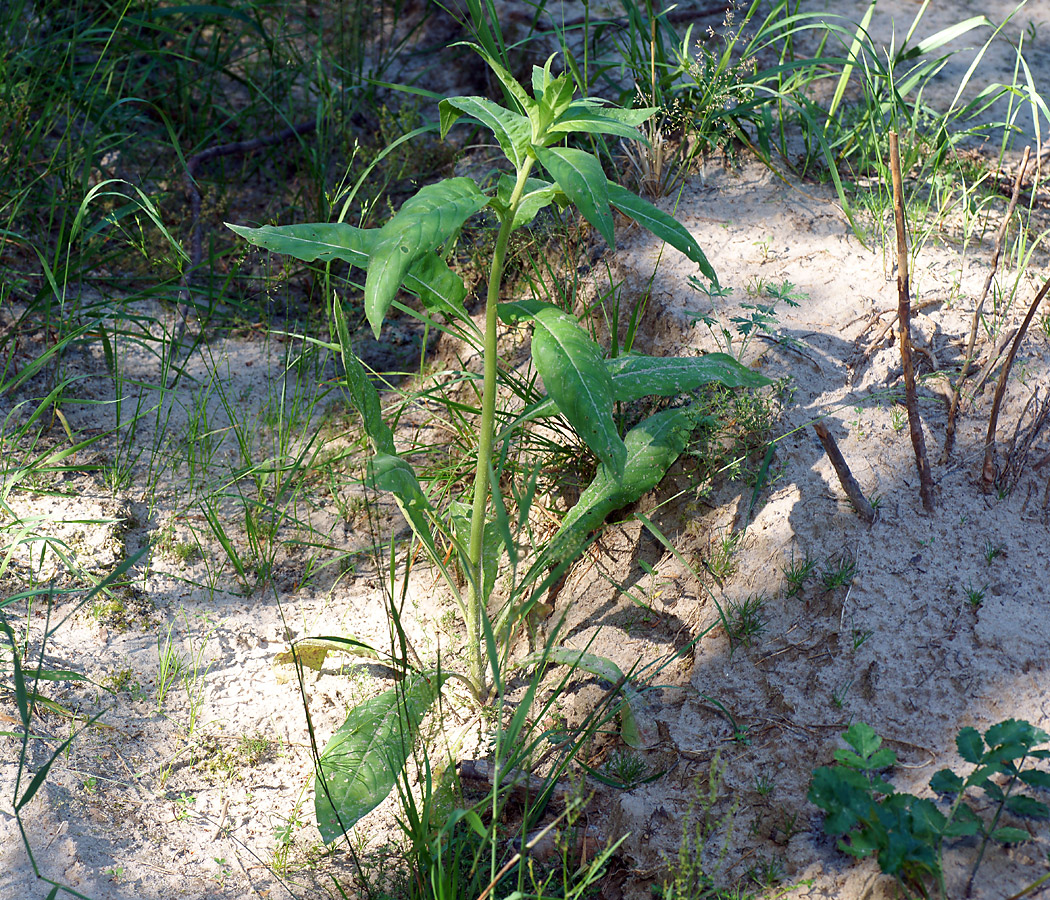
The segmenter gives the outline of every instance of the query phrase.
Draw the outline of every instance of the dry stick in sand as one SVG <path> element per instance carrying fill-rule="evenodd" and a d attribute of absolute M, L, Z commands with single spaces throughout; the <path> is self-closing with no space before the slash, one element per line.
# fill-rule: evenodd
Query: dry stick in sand
<path fill-rule="evenodd" d="M 815 422 L 813 427 L 824 448 L 838 476 L 840 482 L 855 510 L 869 524 L 873 523 L 875 516 L 875 509 L 864 495 L 860 486 L 852 474 L 836 443 L 835 439 L 821 422 Z"/>
<path fill-rule="evenodd" d="M 945 443 L 941 461 L 946 462 L 950 456 L 954 445 L 957 413 L 961 395 L 962 384 L 968 374 L 972 361 L 979 320 L 993 278 L 997 269 L 1005 236 L 1018 202 L 1023 177 L 1029 161 L 1031 148 L 1026 146 L 1014 184 L 1010 202 L 997 236 L 990 269 L 973 315 L 963 367 L 954 386 L 946 431 Z"/>
<path fill-rule="evenodd" d="M 989 421 L 982 472 L 982 488 L 987 491 L 994 485 L 997 475 L 996 467 L 994 463 L 995 447 L 995 435 L 999 410 L 1010 370 L 1018 348 L 1035 313 L 1050 288 L 1050 279 L 1048 279 L 1035 297 L 1024 320 L 1023 321 L 1011 346 L 998 380 Z"/>
<path fill-rule="evenodd" d="M 897 241 L 898 293 L 898 315 L 901 351 L 905 382 L 905 398 L 912 442 L 915 453 L 920 482 L 920 494 L 924 508 L 928 513 L 933 511 L 933 485 L 917 403 L 917 392 L 911 351 L 910 330 L 910 297 L 907 238 L 906 237 L 898 138 L 897 133 L 891 131 L 889 135 L 890 157 Z"/>

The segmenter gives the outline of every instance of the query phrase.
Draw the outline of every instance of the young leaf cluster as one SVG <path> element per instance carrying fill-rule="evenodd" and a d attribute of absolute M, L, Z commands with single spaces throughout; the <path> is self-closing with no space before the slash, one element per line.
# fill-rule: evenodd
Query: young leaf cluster
<path fill-rule="evenodd" d="M 989 728 L 983 736 L 971 726 L 960 730 L 956 742 L 959 755 L 974 767 L 966 777 L 945 767 L 930 779 L 930 790 L 952 800 L 946 811 L 935 801 L 896 791 L 879 773 L 897 763 L 896 753 L 882 746 L 882 738 L 865 723 L 855 723 L 842 735 L 850 749 L 835 750 L 836 765 L 815 770 L 808 799 L 825 811 L 824 830 L 829 835 L 839 835 L 838 849 L 859 859 L 874 855 L 884 873 L 894 876 L 909 895 L 946 897 L 941 853 L 945 839 L 979 837 L 979 850 L 970 875 L 971 885 L 989 842 L 1008 844 L 1029 840 L 1032 835 L 1023 828 L 999 824 L 1004 813 L 1031 819 L 1050 819 L 1049 806 L 1025 792 L 1023 788 L 1050 789 L 1050 772 L 1025 765 L 1026 761 L 1048 759 L 1050 750 L 1038 748 L 1048 740 L 1048 734 L 1026 722 L 1010 719 Z M 986 821 L 965 799 L 976 791 L 982 792 L 994 812 Z"/>

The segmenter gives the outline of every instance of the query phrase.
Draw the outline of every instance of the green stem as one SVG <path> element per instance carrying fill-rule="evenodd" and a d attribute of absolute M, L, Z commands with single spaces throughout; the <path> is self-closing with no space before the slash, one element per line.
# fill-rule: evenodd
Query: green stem
<path fill-rule="evenodd" d="M 527 158 L 520 171 L 498 234 L 488 283 L 483 351 L 484 371 L 481 419 L 468 554 L 471 574 L 466 614 L 466 633 L 469 671 L 478 699 L 484 699 L 488 691 L 487 674 L 482 647 L 481 618 L 485 601 L 482 568 L 484 531 L 488 502 L 488 483 L 492 457 L 497 385 L 497 309 L 507 247 L 514 220 L 533 160 Z"/>

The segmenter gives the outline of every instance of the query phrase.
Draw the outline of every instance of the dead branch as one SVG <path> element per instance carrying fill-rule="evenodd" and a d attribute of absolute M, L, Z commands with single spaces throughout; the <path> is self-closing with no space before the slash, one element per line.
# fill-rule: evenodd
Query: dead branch
<path fill-rule="evenodd" d="M 920 494 L 924 509 L 928 512 L 933 511 L 933 485 L 918 408 L 917 393 L 910 336 L 910 316 L 911 312 L 907 238 L 906 233 L 898 137 L 897 133 L 891 131 L 889 137 L 895 220 L 897 238 L 898 290 L 898 315 L 901 353 L 905 383 L 905 401 L 908 414 L 911 437 L 915 454 L 920 483 Z"/>
<path fill-rule="evenodd" d="M 874 523 L 875 511 L 872 505 L 865 496 L 839 449 L 835 440 L 823 423 L 815 422 L 813 427 L 829 459 L 850 502 L 859 515 L 869 524 Z"/>

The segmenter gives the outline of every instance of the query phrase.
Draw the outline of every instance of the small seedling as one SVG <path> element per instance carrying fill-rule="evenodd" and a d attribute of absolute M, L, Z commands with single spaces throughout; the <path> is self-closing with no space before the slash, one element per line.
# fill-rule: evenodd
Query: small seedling
<path fill-rule="evenodd" d="M 614 752 L 605 764 L 605 772 L 607 776 L 625 787 L 633 786 L 646 777 L 648 770 L 646 763 L 638 754 L 627 750 Z"/>
<path fill-rule="evenodd" d="M 832 704 L 838 709 L 842 709 L 845 705 L 846 698 L 853 683 L 853 679 L 835 689 L 832 695 Z"/>
<path fill-rule="evenodd" d="M 856 570 L 856 561 L 844 554 L 837 559 L 829 560 L 821 576 L 822 584 L 825 592 L 829 592 L 841 587 L 847 587 L 852 584 Z"/>
<path fill-rule="evenodd" d="M 721 534 L 716 542 L 709 559 L 705 561 L 704 566 L 720 585 L 733 575 L 736 570 L 736 563 L 734 556 L 742 537 L 742 532 L 733 532 L 728 529 Z"/>
<path fill-rule="evenodd" d="M 854 652 L 860 649 L 873 634 L 873 630 L 869 629 L 862 630 L 855 627 L 852 631 L 852 645 Z"/>
<path fill-rule="evenodd" d="M 756 793 L 758 793 L 760 797 L 767 798 L 773 794 L 776 786 L 775 780 L 769 775 L 761 774 L 756 776 L 754 785 Z"/>
<path fill-rule="evenodd" d="M 967 603 L 975 610 L 980 607 L 985 597 L 986 587 L 979 588 L 972 585 L 967 586 L 965 594 Z"/>
<path fill-rule="evenodd" d="M 850 749 L 835 750 L 836 765 L 815 770 L 808 796 L 811 802 L 825 811 L 825 833 L 839 836 L 838 849 L 859 859 L 875 855 L 883 872 L 896 878 L 906 896 L 947 898 L 942 862 L 943 843 L 952 838 L 981 838 L 965 891 L 969 897 L 978 868 L 990 842 L 1006 845 L 1030 840 L 1028 830 L 999 824 L 1004 814 L 1025 818 L 1050 819 L 1050 806 L 1021 791 L 1024 787 L 1043 789 L 1050 787 L 1050 772 L 1025 766 L 1025 762 L 1050 759 L 1050 750 L 1040 748 L 1049 735 L 1026 722 L 1010 719 L 989 728 L 983 736 L 971 726 L 960 730 L 955 743 L 961 758 L 975 768 L 965 778 L 946 768 L 938 772 L 930 780 L 931 791 L 953 799 L 945 813 L 931 800 L 899 792 L 878 773 L 896 764 L 896 756 L 869 725 L 856 722 L 843 735 Z M 979 789 L 990 803 L 989 818 L 981 818 L 988 802 L 975 807 L 964 801 L 972 790 Z"/>
<path fill-rule="evenodd" d="M 802 560 L 796 560 L 793 553 L 790 561 L 783 570 L 788 586 L 787 596 L 792 597 L 800 595 L 804 588 L 805 583 L 816 569 L 817 563 L 807 552 Z"/>
<path fill-rule="evenodd" d="M 895 405 L 891 412 L 891 427 L 895 433 L 900 433 L 905 427 L 907 423 L 907 416 L 906 409 L 900 406 Z"/>
<path fill-rule="evenodd" d="M 766 624 L 762 615 L 766 600 L 760 595 L 752 595 L 742 601 L 732 601 L 728 604 L 726 616 L 727 620 L 726 630 L 732 647 L 740 645 L 750 648 L 754 640 L 766 631 Z"/>
<path fill-rule="evenodd" d="M 985 546 L 984 553 L 985 562 L 990 565 L 995 559 L 1005 555 L 1005 548 L 990 541 L 988 541 Z"/>

